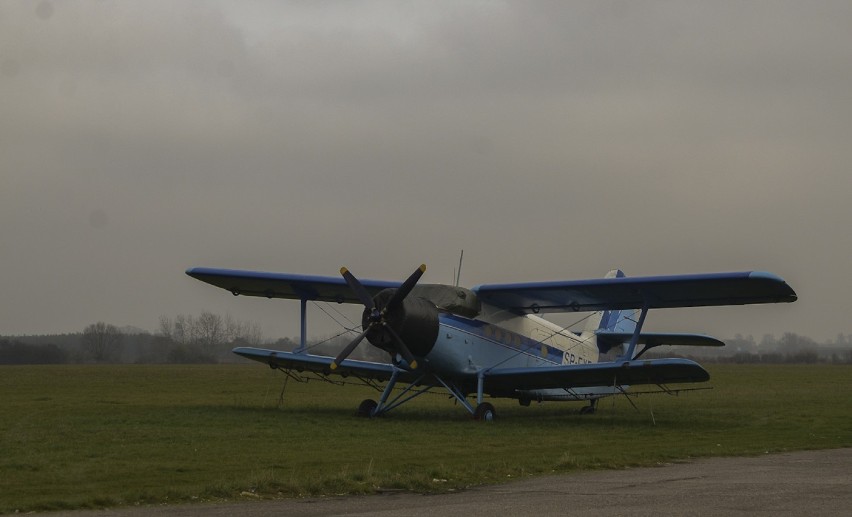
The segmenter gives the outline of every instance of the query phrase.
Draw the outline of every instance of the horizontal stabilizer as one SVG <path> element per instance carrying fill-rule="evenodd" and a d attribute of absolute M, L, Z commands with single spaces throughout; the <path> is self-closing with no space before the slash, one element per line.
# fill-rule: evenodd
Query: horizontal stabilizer
<path fill-rule="evenodd" d="M 664 345 L 675 346 L 698 346 L 721 347 L 725 346 L 724 342 L 720 340 L 704 334 L 660 333 L 640 333 L 637 343 L 646 345 L 647 348 L 651 348 Z M 610 348 L 630 341 L 633 335 L 632 333 L 600 331 L 596 334 L 599 348 L 604 352 Z"/>
<path fill-rule="evenodd" d="M 542 367 L 512 368 L 493 370 L 486 373 L 485 380 L 488 386 L 500 386 L 511 387 L 517 390 L 530 390 L 560 388 L 566 389 L 586 387 L 611 386 L 705 382 L 709 380 L 709 375 L 698 363 L 685 359 L 658 359 L 650 360 Z"/>

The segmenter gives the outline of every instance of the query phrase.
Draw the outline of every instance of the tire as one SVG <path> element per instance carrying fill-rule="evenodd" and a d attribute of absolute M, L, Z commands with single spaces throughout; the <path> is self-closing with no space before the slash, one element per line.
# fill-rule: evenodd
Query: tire
<path fill-rule="evenodd" d="M 496 417 L 496 412 L 494 407 L 491 403 L 483 402 L 477 406 L 474 412 L 473 416 L 475 420 L 483 422 L 489 422 L 493 421 Z"/>
<path fill-rule="evenodd" d="M 377 407 L 378 405 L 376 401 L 371 399 L 366 399 L 361 402 L 357 410 L 356 417 L 369 418 L 374 417 L 373 412 Z"/>

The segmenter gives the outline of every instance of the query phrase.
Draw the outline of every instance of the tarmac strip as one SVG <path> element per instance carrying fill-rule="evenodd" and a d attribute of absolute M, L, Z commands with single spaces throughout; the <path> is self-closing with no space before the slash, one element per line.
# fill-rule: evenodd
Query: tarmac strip
<path fill-rule="evenodd" d="M 390 516 L 467 517 L 473 515 L 563 515 L 569 512 L 576 515 L 612 517 L 642 515 L 714 516 L 794 515 L 847 516 L 852 508 L 852 448 L 773 454 L 743 458 L 711 458 L 647 468 L 585 472 L 566 475 L 545 476 L 440 495 L 422 495 L 406 493 L 366 496 L 168 506 L 151 506 L 89 511 L 53 512 L 44 515 L 52 517 L 129 517 L 154 516 L 162 517 L 227 516 L 261 517 L 270 516 Z"/>

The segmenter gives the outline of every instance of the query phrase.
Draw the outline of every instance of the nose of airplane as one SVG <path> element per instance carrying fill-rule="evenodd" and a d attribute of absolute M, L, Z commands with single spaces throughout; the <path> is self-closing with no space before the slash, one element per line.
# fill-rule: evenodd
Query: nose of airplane
<path fill-rule="evenodd" d="M 408 296 L 427 268 L 424 263 L 397 288 L 386 289 L 372 297 L 355 276 L 345 267 L 340 269 L 341 274 L 349 286 L 365 306 L 362 318 L 363 332 L 342 351 L 329 366 L 333 371 L 361 342 L 366 337 L 371 344 L 389 352 L 393 356 L 399 354 L 411 370 L 417 369 L 418 365 L 415 355 L 422 357 L 430 352 L 437 338 L 439 328 L 437 307 L 431 302 L 422 298 Z"/>
<path fill-rule="evenodd" d="M 374 299 L 376 306 L 383 315 L 382 323 L 372 326 L 367 334 L 367 339 L 372 345 L 387 351 L 393 355 L 399 353 L 410 365 L 412 360 L 406 356 L 406 348 L 414 357 L 426 357 L 434 346 L 439 332 L 439 319 L 437 307 L 428 299 L 417 297 L 406 297 L 396 304 L 390 306 L 389 302 L 393 300 L 395 289 L 387 289 L 378 293 Z M 369 310 L 365 309 L 362 318 L 362 324 L 366 330 L 373 321 Z M 411 366 L 416 369 L 416 364 Z"/>

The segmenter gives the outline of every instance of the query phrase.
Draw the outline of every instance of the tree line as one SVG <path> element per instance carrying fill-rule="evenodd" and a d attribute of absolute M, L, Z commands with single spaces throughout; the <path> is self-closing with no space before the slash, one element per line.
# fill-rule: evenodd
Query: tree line
<path fill-rule="evenodd" d="M 80 333 L 42 336 L 24 336 L 0 338 L 0 364 L 133 363 L 225 363 L 242 361 L 230 351 L 237 346 L 266 346 L 290 352 L 299 346 L 299 338 L 285 338 L 264 342 L 260 325 L 208 312 L 203 312 L 197 316 L 181 314 L 172 317 L 160 316 L 158 331 L 154 334 L 133 328 L 121 328 L 102 322 L 90 324 Z M 819 363 L 852 364 L 852 335 L 839 334 L 833 342 L 819 343 L 807 337 L 788 332 L 778 338 L 768 333 L 758 340 L 751 336 L 737 335 L 720 348 L 700 347 L 673 347 L 667 350 L 656 349 L 649 352 L 648 357 L 688 357 L 704 362 L 760 363 Z M 308 353 L 333 356 L 353 338 L 348 333 L 327 338 L 310 340 L 307 344 Z M 351 358 L 374 361 L 388 361 L 387 353 L 370 346 L 357 347 Z"/>
<path fill-rule="evenodd" d="M 174 317 L 161 316 L 158 333 L 152 334 L 135 328 L 120 328 L 104 322 L 98 322 L 87 325 L 81 333 L 47 336 L 24 336 L 0 338 L 0 364 L 129 363 L 209 363 L 234 362 L 238 359 L 229 352 L 234 346 L 259 346 L 262 342 L 261 328 L 258 323 L 241 321 L 209 312 L 203 312 L 197 316 L 181 314 Z"/>
<path fill-rule="evenodd" d="M 726 347 L 674 347 L 675 355 L 707 362 L 758 364 L 813 364 L 817 363 L 852 364 L 852 335 L 838 334 L 834 341 L 819 343 L 809 337 L 786 331 L 779 339 L 771 334 L 764 334 L 760 340 L 756 340 L 752 335 L 744 336 L 738 334 L 732 339 L 726 340 Z M 655 351 L 648 356 L 662 356 L 666 351 Z"/>

